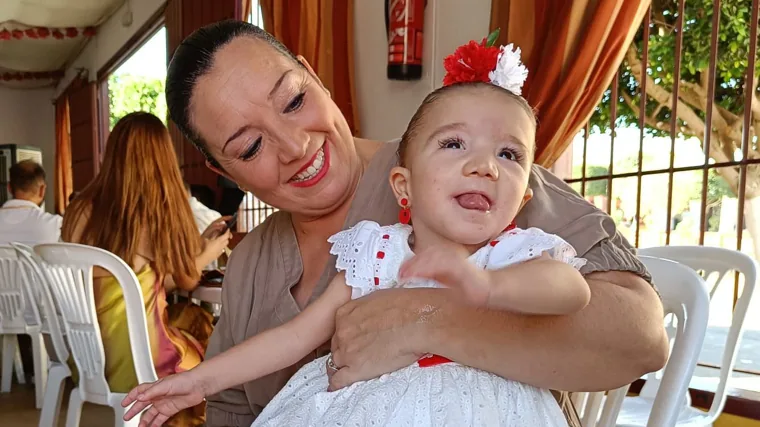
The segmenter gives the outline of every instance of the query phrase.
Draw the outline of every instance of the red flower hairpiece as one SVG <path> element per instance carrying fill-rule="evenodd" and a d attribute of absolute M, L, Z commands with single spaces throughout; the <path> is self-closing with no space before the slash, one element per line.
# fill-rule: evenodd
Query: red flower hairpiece
<path fill-rule="evenodd" d="M 512 44 L 505 46 L 495 46 L 499 33 L 499 28 L 479 43 L 472 41 L 457 48 L 454 53 L 444 58 L 444 67 L 446 71 L 443 81 L 444 86 L 458 83 L 479 82 L 492 83 L 521 96 L 521 88 L 527 76 L 527 70 L 520 60 L 521 52 L 519 48 L 514 49 Z"/>

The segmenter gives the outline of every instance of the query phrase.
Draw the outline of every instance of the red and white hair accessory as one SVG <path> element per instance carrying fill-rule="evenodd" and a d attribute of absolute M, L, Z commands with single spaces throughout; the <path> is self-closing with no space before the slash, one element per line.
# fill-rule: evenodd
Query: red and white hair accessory
<path fill-rule="evenodd" d="M 521 95 L 523 85 L 528 75 L 528 71 L 521 61 L 521 51 L 519 47 L 515 48 L 512 43 L 505 46 L 494 46 L 499 34 L 498 28 L 479 43 L 472 41 L 457 48 L 454 53 L 444 58 L 444 67 L 446 71 L 442 85 L 447 86 L 455 83 L 480 82 L 490 83 L 501 87 L 519 96 Z"/>

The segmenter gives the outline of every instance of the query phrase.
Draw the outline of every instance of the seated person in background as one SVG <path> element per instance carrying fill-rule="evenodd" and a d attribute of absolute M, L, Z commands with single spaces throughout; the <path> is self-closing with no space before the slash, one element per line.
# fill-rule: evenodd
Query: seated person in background
<path fill-rule="evenodd" d="M 192 193 L 191 186 L 186 182 L 184 183 L 189 202 L 198 230 L 202 233 L 209 225 L 223 217 L 220 213 L 210 208 L 205 204 L 198 200 Z"/>
<path fill-rule="evenodd" d="M 202 233 L 212 224 L 217 221 L 219 221 L 222 216 L 220 213 L 210 208 L 205 204 L 198 200 L 192 193 L 190 183 L 184 182 L 185 189 L 187 193 L 190 206 L 197 227 L 200 233 Z M 204 267 L 204 270 L 215 270 L 219 266 L 216 259 Z"/>
<path fill-rule="evenodd" d="M 0 244 L 6 244 L 14 242 L 33 246 L 37 244 L 59 242 L 62 219 L 59 215 L 47 213 L 41 207 L 46 192 L 45 173 L 41 165 L 31 160 L 25 160 L 11 166 L 9 188 L 12 198 L 2 205 L 0 209 Z"/>
<path fill-rule="evenodd" d="M 211 315 L 200 307 L 189 304 L 177 304 L 167 307 L 166 294 L 177 287 L 191 292 L 198 284 L 202 268 L 218 257 L 226 247 L 231 233 L 224 231 L 224 221 L 215 222 L 201 235 L 197 230 L 182 182 L 179 167 L 169 133 L 161 121 L 150 113 L 130 113 L 118 122 L 109 136 L 102 167 L 99 173 L 68 208 L 64 217 L 62 235 L 63 241 L 87 244 L 107 250 L 117 255 L 130 265 L 139 280 L 145 304 L 152 357 L 159 378 L 190 369 L 203 360 L 208 337 L 213 329 Z M 137 385 L 126 320 L 126 309 L 120 284 L 106 272 L 96 270 L 94 288 L 97 312 L 106 358 L 105 375 L 112 392 L 123 393 Z M 169 425 L 194 426 L 203 424 L 205 406 L 201 405 L 180 412 L 170 420 Z"/>

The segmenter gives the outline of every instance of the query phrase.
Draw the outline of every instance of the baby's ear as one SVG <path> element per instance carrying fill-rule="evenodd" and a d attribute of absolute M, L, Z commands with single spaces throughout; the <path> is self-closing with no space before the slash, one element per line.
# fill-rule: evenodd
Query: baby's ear
<path fill-rule="evenodd" d="M 522 204 L 521 202 L 520 209 L 522 209 L 533 197 L 533 190 L 529 187 L 528 187 L 523 197 Z"/>
<path fill-rule="evenodd" d="M 396 198 L 400 206 L 400 200 L 404 198 L 408 199 L 409 204 L 412 205 L 412 198 L 410 182 L 410 171 L 406 168 L 398 166 L 391 169 L 389 179 L 390 184 Z"/>

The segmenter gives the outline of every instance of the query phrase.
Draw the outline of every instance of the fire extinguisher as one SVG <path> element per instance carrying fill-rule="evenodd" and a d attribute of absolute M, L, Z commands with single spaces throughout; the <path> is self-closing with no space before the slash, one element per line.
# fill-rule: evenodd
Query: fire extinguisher
<path fill-rule="evenodd" d="M 387 78 L 395 80 L 419 80 L 422 75 L 422 62 L 424 11 L 427 0 L 386 0 L 385 11 L 386 30 L 388 34 L 388 55 Z"/>

